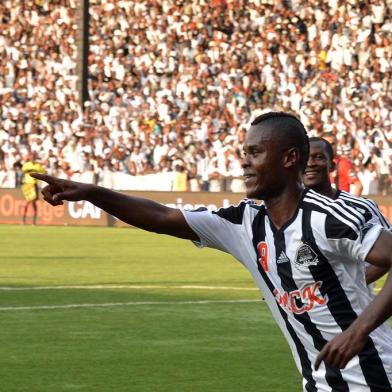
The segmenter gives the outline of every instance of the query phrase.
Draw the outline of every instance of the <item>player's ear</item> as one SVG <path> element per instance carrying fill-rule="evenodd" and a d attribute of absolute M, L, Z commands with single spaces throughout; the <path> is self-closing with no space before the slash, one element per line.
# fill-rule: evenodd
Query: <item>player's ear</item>
<path fill-rule="evenodd" d="M 336 165 L 333 159 L 331 159 L 329 163 L 329 171 L 331 172 L 335 170 L 336 169 Z"/>
<path fill-rule="evenodd" d="M 298 148 L 293 147 L 286 150 L 283 157 L 283 164 L 285 168 L 290 168 L 297 165 L 300 159 L 300 154 Z"/>

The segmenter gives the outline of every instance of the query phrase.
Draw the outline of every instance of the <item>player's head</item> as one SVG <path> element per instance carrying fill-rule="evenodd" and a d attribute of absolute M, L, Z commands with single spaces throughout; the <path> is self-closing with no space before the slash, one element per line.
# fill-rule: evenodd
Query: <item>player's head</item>
<path fill-rule="evenodd" d="M 308 163 L 303 178 L 304 185 L 319 192 L 327 186 L 330 186 L 330 172 L 334 170 L 335 166 L 334 161 L 334 153 L 332 145 L 326 139 L 319 137 L 313 137 L 309 139 L 310 150 Z"/>
<path fill-rule="evenodd" d="M 244 148 L 245 156 L 243 160 L 243 166 L 245 179 L 245 183 L 248 197 L 264 200 L 279 195 L 285 186 L 290 182 L 296 182 L 305 169 L 309 151 L 309 146 L 308 139 L 305 128 L 299 119 L 291 114 L 283 112 L 270 112 L 257 117 L 251 124 L 246 136 Z"/>

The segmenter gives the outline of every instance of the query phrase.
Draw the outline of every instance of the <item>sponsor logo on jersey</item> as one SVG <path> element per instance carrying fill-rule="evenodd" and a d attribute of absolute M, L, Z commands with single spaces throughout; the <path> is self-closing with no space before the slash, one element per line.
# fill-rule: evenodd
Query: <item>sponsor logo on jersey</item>
<path fill-rule="evenodd" d="M 278 264 L 285 263 L 290 261 L 286 254 L 282 251 L 276 261 Z"/>
<path fill-rule="evenodd" d="M 296 253 L 295 260 L 294 259 L 296 267 L 305 267 L 305 268 L 313 265 L 317 265 L 319 262 L 317 255 L 311 247 L 307 244 L 303 244 L 297 249 Z"/>
<path fill-rule="evenodd" d="M 324 305 L 328 303 L 328 295 L 322 295 L 319 290 L 323 282 L 318 281 L 314 283 L 304 286 L 302 289 L 289 292 L 283 291 L 282 293 L 277 289 L 275 287 L 274 292 L 275 298 L 278 304 L 283 308 L 288 311 L 296 314 L 300 314 L 311 311 L 314 307 Z"/>

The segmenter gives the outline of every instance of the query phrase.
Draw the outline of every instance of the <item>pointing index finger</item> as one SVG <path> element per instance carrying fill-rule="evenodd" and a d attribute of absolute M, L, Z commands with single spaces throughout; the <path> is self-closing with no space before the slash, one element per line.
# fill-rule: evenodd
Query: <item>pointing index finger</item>
<path fill-rule="evenodd" d="M 56 177 L 51 176 L 49 175 L 37 173 L 30 173 L 30 176 L 39 180 L 41 180 L 46 182 L 49 184 L 55 184 L 58 182 Z"/>

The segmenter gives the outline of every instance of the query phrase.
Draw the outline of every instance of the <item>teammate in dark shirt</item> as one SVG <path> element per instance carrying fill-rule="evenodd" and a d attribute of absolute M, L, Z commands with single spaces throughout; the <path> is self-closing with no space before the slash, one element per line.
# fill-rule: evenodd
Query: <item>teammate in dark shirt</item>
<path fill-rule="evenodd" d="M 311 137 L 309 141 L 310 150 L 308 163 L 304 173 L 303 180 L 305 186 L 321 194 L 333 199 L 342 199 L 351 204 L 362 212 L 368 212 L 372 214 L 377 221 L 387 230 L 391 231 L 392 228 L 390 224 L 380 211 L 374 201 L 354 196 L 344 191 L 333 188 L 330 179 L 330 173 L 335 170 L 334 154 L 332 145 L 326 139 L 319 137 Z M 370 284 L 374 282 L 386 273 L 389 269 L 377 267 L 372 265 L 368 265 L 365 272 L 366 276 L 366 283 Z"/>
<path fill-rule="evenodd" d="M 87 200 L 127 223 L 146 230 L 187 239 L 231 253 L 248 269 L 263 294 L 270 309 L 289 344 L 298 368 L 302 374 L 304 391 L 392 391 L 392 333 L 385 321 L 392 315 L 392 281 L 389 275 L 383 288 L 375 299 L 366 296 L 364 276 L 359 270 L 365 260 L 377 266 L 392 269 L 392 234 L 373 222 L 368 214 L 363 215 L 343 200 L 333 200 L 302 187 L 302 175 L 308 160 L 309 145 L 305 129 L 298 119 L 286 113 L 268 113 L 254 119 L 245 140 L 243 165 L 247 197 L 264 200 L 263 207 L 246 201 L 234 206 L 216 211 L 185 211 L 169 208 L 149 200 L 125 195 L 94 185 L 78 183 L 37 174 L 33 177 L 47 182 L 48 186 L 43 190 L 44 199 L 52 205 L 58 205 L 65 201 Z"/>

